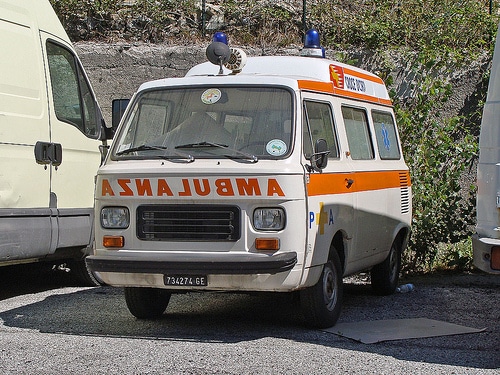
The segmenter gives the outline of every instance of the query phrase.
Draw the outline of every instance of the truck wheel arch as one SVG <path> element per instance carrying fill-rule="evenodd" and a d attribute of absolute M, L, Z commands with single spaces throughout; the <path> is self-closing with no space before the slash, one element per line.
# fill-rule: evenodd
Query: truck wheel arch
<path fill-rule="evenodd" d="M 345 236 L 343 232 L 341 231 L 337 231 L 333 238 L 332 242 L 330 246 L 330 251 L 328 259 L 332 259 L 332 255 L 331 252 L 336 251 L 338 255 L 341 264 L 342 270 L 342 272 L 344 272 L 346 267 L 345 261 L 346 261 L 344 240 Z"/>

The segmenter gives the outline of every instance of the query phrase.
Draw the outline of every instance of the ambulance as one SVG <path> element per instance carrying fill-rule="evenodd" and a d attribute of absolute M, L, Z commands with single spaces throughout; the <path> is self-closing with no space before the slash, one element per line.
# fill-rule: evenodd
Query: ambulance
<path fill-rule="evenodd" d="M 500 112 L 500 39 L 497 37 L 493 58 L 486 102 L 484 106 L 479 139 L 479 161 L 477 171 L 477 209 L 476 213 L 477 219 L 476 231 L 472 237 L 474 265 L 481 270 L 493 274 L 500 274 L 500 126 L 499 122 Z"/>
<path fill-rule="evenodd" d="M 94 254 L 87 258 L 88 267 L 106 284 L 124 288 L 128 309 L 136 318 L 149 319 L 163 316 L 172 294 L 191 291 L 270 292 L 291 292 L 299 294 L 305 322 L 312 327 L 328 327 L 335 324 L 340 314 L 343 294 L 343 277 L 371 269 L 371 283 L 375 292 L 383 295 L 395 292 L 400 271 L 401 255 L 407 244 L 412 212 L 410 175 L 403 157 L 391 101 L 383 81 L 369 72 L 325 58 L 318 31 L 312 29 L 306 34 L 301 56 L 273 56 L 247 57 L 243 49 L 228 47 L 226 34 L 217 33 L 206 52 L 209 61 L 195 66 L 183 78 L 170 78 L 144 83 L 130 101 L 105 162 L 98 171 L 95 196 L 96 238 Z"/>
<path fill-rule="evenodd" d="M 102 159 L 100 149 L 105 150 L 106 139 L 111 136 L 111 130 L 105 126 L 100 109 L 86 74 L 64 29 L 48 0 L 0 0 L 0 138 L 0 266 L 32 262 L 49 261 L 71 270 L 76 277 L 93 285 L 94 279 L 87 271 L 84 259 L 93 243 L 93 225 L 94 177 Z"/>

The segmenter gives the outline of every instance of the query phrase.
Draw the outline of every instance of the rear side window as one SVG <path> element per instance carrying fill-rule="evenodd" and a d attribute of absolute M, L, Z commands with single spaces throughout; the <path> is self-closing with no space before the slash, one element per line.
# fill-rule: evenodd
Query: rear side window
<path fill-rule="evenodd" d="M 47 53 L 55 112 L 58 119 L 76 126 L 83 133 L 88 136 L 92 137 L 96 136 L 98 132 L 97 121 L 97 111 L 96 104 L 89 85 L 85 79 L 82 71 L 73 53 L 65 48 L 55 43 L 49 41 L 47 44 Z"/>
<path fill-rule="evenodd" d="M 350 155 L 353 160 L 366 160 L 374 158 L 374 153 L 371 141 L 366 112 L 362 109 L 342 106 L 342 111 L 349 147 Z"/>
<path fill-rule="evenodd" d="M 391 113 L 379 111 L 373 111 L 372 116 L 374 124 L 376 141 L 379 153 L 381 159 L 391 159 L 398 160 L 401 156 L 397 138 L 395 123 L 391 114 Z"/>
<path fill-rule="evenodd" d="M 325 139 L 327 143 L 330 152 L 328 156 L 330 158 L 339 158 L 339 150 L 337 138 L 334 129 L 334 125 L 332 113 L 330 105 L 326 103 L 308 101 L 304 101 L 304 146 L 303 151 L 306 158 L 310 158 L 313 151 L 315 142 L 319 139 Z"/>

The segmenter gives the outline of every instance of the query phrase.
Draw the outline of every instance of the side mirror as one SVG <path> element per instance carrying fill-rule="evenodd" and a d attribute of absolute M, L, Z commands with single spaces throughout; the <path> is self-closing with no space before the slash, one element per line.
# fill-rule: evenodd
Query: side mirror
<path fill-rule="evenodd" d="M 327 166 L 329 151 L 327 143 L 325 139 L 318 139 L 315 143 L 314 151 L 313 156 L 312 154 L 310 158 L 311 166 L 312 170 L 319 171 L 323 170 Z"/>
<path fill-rule="evenodd" d="M 117 129 L 121 119 L 130 101 L 130 99 L 116 99 L 112 101 L 112 126 L 111 128 L 113 133 L 113 135 L 116 130 Z"/>

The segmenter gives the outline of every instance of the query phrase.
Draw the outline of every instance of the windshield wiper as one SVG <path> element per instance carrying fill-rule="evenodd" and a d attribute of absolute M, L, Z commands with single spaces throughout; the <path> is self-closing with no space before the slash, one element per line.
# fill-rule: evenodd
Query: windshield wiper
<path fill-rule="evenodd" d="M 175 146 L 176 149 L 181 148 L 189 148 L 208 147 L 213 147 L 228 148 L 228 145 L 204 141 L 203 142 L 191 143 Z"/>
<path fill-rule="evenodd" d="M 195 159 L 192 155 L 185 153 L 172 149 L 170 149 L 166 146 L 157 146 L 144 144 L 139 146 L 129 148 L 116 153 L 117 156 L 128 154 L 133 152 L 142 151 L 156 150 L 165 151 L 171 152 L 177 156 L 188 159 L 188 162 L 193 162 Z M 168 159 L 165 154 L 161 156 L 160 157 L 164 159 Z"/>
<path fill-rule="evenodd" d="M 187 148 L 210 147 L 215 147 L 220 148 L 231 151 L 239 155 L 239 156 L 225 154 L 224 156 L 228 158 L 235 159 L 239 158 L 251 160 L 253 163 L 259 162 L 257 156 L 229 147 L 228 145 L 210 142 L 205 141 L 203 142 L 191 143 L 187 144 L 179 145 L 175 147 L 176 149 L 181 148 Z"/>
<path fill-rule="evenodd" d="M 153 146 L 145 144 L 135 147 L 133 147 L 117 152 L 116 155 L 119 156 L 139 151 L 156 150 L 165 150 L 168 148 L 164 146 Z"/>

